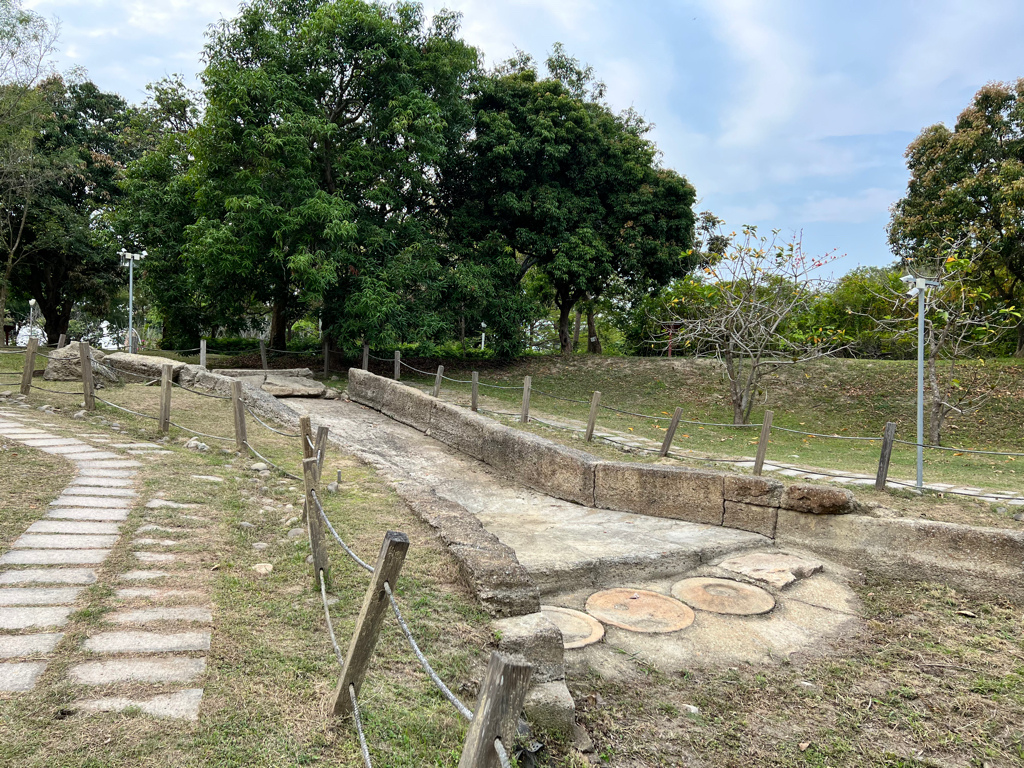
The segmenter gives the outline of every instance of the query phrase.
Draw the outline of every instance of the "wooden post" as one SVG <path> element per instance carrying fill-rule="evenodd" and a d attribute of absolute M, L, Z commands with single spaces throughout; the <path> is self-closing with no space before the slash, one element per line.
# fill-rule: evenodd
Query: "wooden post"
<path fill-rule="evenodd" d="M 265 342 L 261 338 L 259 341 L 259 349 L 261 358 L 262 368 L 264 371 L 268 370 L 267 354 Z"/>
<path fill-rule="evenodd" d="M 369 362 L 369 345 L 364 342 L 362 350 L 362 370 L 367 371 Z"/>
<path fill-rule="evenodd" d="M 85 408 L 90 411 L 95 409 L 94 384 L 90 345 L 84 341 L 80 341 L 79 344 L 81 368 L 82 372 L 83 390 Z"/>
<path fill-rule="evenodd" d="M 522 408 L 521 412 L 520 423 L 526 424 L 529 420 L 530 396 L 532 381 L 532 377 L 527 375 L 524 379 L 523 392 Z"/>
<path fill-rule="evenodd" d="M 394 381 L 401 381 L 401 355 L 400 350 L 395 350 L 394 357 Z"/>
<path fill-rule="evenodd" d="M 159 428 L 161 432 L 166 433 L 169 431 L 170 421 L 171 399 L 172 388 L 173 366 L 170 364 L 164 364 L 162 369 L 159 422 Z"/>
<path fill-rule="evenodd" d="M 202 369 L 207 369 L 207 343 L 206 339 L 200 339 L 200 362 L 199 364 Z"/>
<path fill-rule="evenodd" d="M 325 458 L 329 431 L 327 426 L 320 426 L 318 428 L 315 440 L 315 449 L 312 456 L 318 459 L 318 470 L 322 475 L 322 470 Z"/>
<path fill-rule="evenodd" d="M 596 419 L 598 411 L 600 405 L 601 395 L 600 391 L 595 391 L 592 396 L 588 424 L 585 435 L 585 442 L 591 442 L 596 423 Z"/>
<path fill-rule="evenodd" d="M 314 492 L 318 497 L 320 493 L 320 474 L 319 467 L 316 457 L 311 457 L 303 460 L 303 474 L 305 494 L 305 506 L 309 511 L 306 522 L 313 561 L 313 577 L 315 591 L 320 592 L 320 576 L 322 571 L 325 588 L 330 590 L 330 578 L 326 544 L 323 525 L 314 497 Z"/>
<path fill-rule="evenodd" d="M 530 665 L 517 662 L 496 652 L 492 652 L 485 676 L 480 686 L 476 709 L 468 730 L 460 760 L 458 764 L 459 768 L 500 768 L 501 764 L 494 746 L 495 740 L 499 738 L 507 752 L 511 754 L 517 730 L 518 720 L 528 689 L 533 669 Z"/>
<path fill-rule="evenodd" d="M 304 461 L 314 456 L 314 446 L 312 442 L 312 438 L 311 421 L 309 415 L 302 415 L 299 420 L 299 425 L 302 455 Z M 307 522 L 309 509 L 309 500 L 308 498 L 304 500 L 302 518 L 303 523 Z"/>
<path fill-rule="evenodd" d="M 770 435 L 773 416 L 772 410 L 765 411 L 764 419 L 760 436 L 755 460 L 754 471 L 754 475 L 761 475 L 766 452 Z"/>
<path fill-rule="evenodd" d="M 35 360 L 38 348 L 38 338 L 33 336 L 29 338 L 25 354 L 24 366 L 20 390 L 21 395 L 26 395 L 30 394 L 31 385 L 34 372 Z"/>
<path fill-rule="evenodd" d="M 61 349 L 65 347 L 67 342 L 66 334 L 60 334 L 57 346 L 58 349 Z"/>
<path fill-rule="evenodd" d="M 335 715 L 347 716 L 353 711 L 349 695 L 349 685 L 354 686 L 357 698 L 371 659 L 384 617 L 390 610 L 390 601 L 384 589 L 385 582 L 395 591 L 396 583 L 409 547 L 409 540 L 404 533 L 388 531 L 385 537 L 371 577 L 371 582 L 367 590 L 345 660 L 343 673 L 335 692 L 333 710 Z"/>
<path fill-rule="evenodd" d="M 474 413 L 478 411 L 479 387 L 479 371 L 473 371 L 472 374 L 471 409 Z"/>
<path fill-rule="evenodd" d="M 432 393 L 432 396 L 436 398 L 438 397 L 440 392 L 442 379 L 443 379 L 444 367 L 443 365 L 439 365 L 436 372 L 435 381 Z"/>
<path fill-rule="evenodd" d="M 668 429 L 665 436 L 660 452 L 660 457 L 665 457 L 670 449 L 682 414 L 682 408 L 678 406 L 675 410 Z"/>
<path fill-rule="evenodd" d="M 236 447 L 239 452 L 246 452 L 247 446 L 246 426 L 244 404 L 241 399 L 242 386 L 240 381 L 234 379 L 231 384 L 231 393 L 233 408 L 236 443 Z"/>
<path fill-rule="evenodd" d="M 887 478 L 889 467 L 896 431 L 896 424 L 892 422 L 887 422 L 884 429 L 881 454 L 875 484 L 875 489 L 879 491 L 884 491 L 886 487 Z"/>
<path fill-rule="evenodd" d="M 324 372 L 324 377 L 328 376 L 330 371 L 329 362 L 329 342 L 326 338 L 323 343 Z"/>

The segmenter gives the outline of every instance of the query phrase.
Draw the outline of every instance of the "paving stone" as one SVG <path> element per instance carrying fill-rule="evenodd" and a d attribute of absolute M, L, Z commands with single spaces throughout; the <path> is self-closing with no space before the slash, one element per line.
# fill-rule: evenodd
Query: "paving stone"
<path fill-rule="evenodd" d="M 132 540 L 132 544 L 136 546 L 173 546 L 179 544 L 180 542 L 176 540 L 141 538 Z"/>
<path fill-rule="evenodd" d="M 176 555 L 167 553 L 147 552 L 142 551 L 133 553 L 140 562 L 171 562 L 176 559 Z"/>
<path fill-rule="evenodd" d="M 147 588 L 123 588 L 115 591 L 115 597 L 121 599 L 145 599 L 156 600 L 179 599 L 186 599 L 200 596 L 200 592 L 196 590 L 163 589 Z"/>
<path fill-rule="evenodd" d="M 150 448 L 157 449 L 162 447 L 159 444 L 143 442 L 141 443 L 113 443 L 112 447 L 125 449 L 130 448 L 137 449 Z"/>
<path fill-rule="evenodd" d="M 40 520 L 31 525 L 26 532 L 32 534 L 46 533 L 51 534 L 98 534 L 115 535 L 119 533 L 120 526 L 113 522 L 78 521 L 48 520 Z"/>
<path fill-rule="evenodd" d="M 67 490 L 74 488 L 94 488 L 98 487 L 109 488 L 132 488 L 134 484 L 133 480 L 127 477 L 107 477 L 81 476 L 72 481 Z"/>
<path fill-rule="evenodd" d="M 205 659 L 180 658 L 168 659 L 123 659 L 84 663 L 71 667 L 68 673 L 71 679 L 79 683 L 91 685 L 104 685 L 123 682 L 182 683 L 191 681 L 204 673 L 206 665 Z"/>
<path fill-rule="evenodd" d="M 39 448 L 40 451 L 54 455 L 58 455 L 71 461 L 80 462 L 99 460 L 122 459 L 119 454 L 109 452 L 101 451 L 90 446 L 83 445 L 79 447 L 65 447 Z"/>
<path fill-rule="evenodd" d="M 133 699 L 122 697 L 111 697 L 79 701 L 75 706 L 82 710 L 96 712 L 120 712 L 130 708 L 136 708 L 152 717 L 182 719 L 197 722 L 203 693 L 203 689 L 185 689 L 171 694 L 161 695 L 145 699 Z"/>
<path fill-rule="evenodd" d="M 70 587 L 66 588 L 8 588 L 0 589 L 0 605 L 64 605 L 74 603 L 83 588 L 79 587 Z"/>
<path fill-rule="evenodd" d="M 84 461 L 79 464 L 80 468 L 91 470 L 105 470 L 109 471 L 126 469 L 140 467 L 144 466 L 141 462 L 133 460 L 121 459 L 115 460 L 106 460 Z"/>
<path fill-rule="evenodd" d="M 28 691 L 34 688 L 38 679 L 46 668 L 48 662 L 15 662 L 0 664 L 0 691 L 13 692 Z"/>
<path fill-rule="evenodd" d="M 87 448 L 88 444 L 82 442 L 82 441 L 70 438 L 46 437 L 36 437 L 38 438 L 20 439 L 19 441 L 32 447 L 55 447 L 72 446 L 81 449 Z"/>
<path fill-rule="evenodd" d="M 165 450 L 152 450 L 154 449 L 136 450 L 129 449 L 125 452 L 130 455 L 143 456 L 153 459 L 159 455 L 169 455 L 174 453 L 173 451 Z"/>
<path fill-rule="evenodd" d="M 198 507 L 198 504 L 181 503 L 163 499 L 153 499 L 145 503 L 145 508 L 154 509 L 166 508 L 171 509 L 185 509 Z"/>
<path fill-rule="evenodd" d="M 37 633 L 24 635 L 0 636 L 0 659 L 12 658 L 47 654 L 51 652 L 63 637 L 63 633 Z"/>
<path fill-rule="evenodd" d="M 87 478 L 115 478 L 124 479 L 133 478 L 136 474 L 135 470 L 127 469 L 112 469 L 100 467 L 92 468 L 81 465 L 81 463 L 78 467 L 80 477 Z"/>
<path fill-rule="evenodd" d="M 0 557 L 0 565 L 48 565 L 71 564 L 99 564 L 109 555 L 110 549 L 93 549 L 91 550 L 19 550 L 9 551 Z"/>
<path fill-rule="evenodd" d="M 169 607 L 149 608 L 115 613 L 107 617 L 109 621 L 116 623 L 146 623 L 158 621 L 174 621 L 212 623 L 212 612 L 207 608 L 192 606 L 181 606 L 179 607 Z"/>
<path fill-rule="evenodd" d="M 157 531 L 180 533 L 185 533 L 187 529 L 167 527 L 155 524 L 148 524 L 138 527 L 137 532 Z"/>
<path fill-rule="evenodd" d="M 96 570 L 84 568 L 72 568 L 66 569 L 56 568 L 34 569 L 28 569 L 10 570 L 0 573 L 0 585 L 40 583 L 67 584 L 92 584 L 97 582 Z"/>
<path fill-rule="evenodd" d="M 13 547 L 19 549 L 93 549 L 112 548 L 117 541 L 118 535 L 62 534 L 24 534 L 14 542 Z"/>
<path fill-rule="evenodd" d="M 69 606 L 59 606 L 57 607 L 0 607 L 0 629 L 12 630 L 36 627 L 50 627 L 61 626 L 67 622 L 67 618 L 73 609 Z"/>
<path fill-rule="evenodd" d="M 137 496 L 137 492 L 130 488 L 100 488 L 89 486 L 70 485 L 64 489 L 63 494 L 65 496 L 119 497 L 124 498 L 129 498 Z"/>
<path fill-rule="evenodd" d="M 63 495 L 49 504 L 52 507 L 58 507 L 62 508 L 79 507 L 102 508 L 108 509 L 115 508 L 126 508 L 130 507 L 132 503 L 132 499 L 106 497 L 90 495 Z"/>
<path fill-rule="evenodd" d="M 84 649 L 92 652 L 109 654 L 130 653 L 162 653 L 200 651 L 210 651 L 210 632 L 190 632 L 166 634 L 140 631 L 102 632 L 89 638 L 83 644 Z"/>
<path fill-rule="evenodd" d="M 157 570 L 133 570 L 125 573 L 120 576 L 120 580 L 131 581 L 145 581 L 159 579 L 167 576 L 167 573 Z"/>
<path fill-rule="evenodd" d="M 75 508 L 73 509 L 52 509 L 47 513 L 47 517 L 52 519 L 106 521 L 125 521 L 128 516 L 128 509 L 107 509 Z"/>
<path fill-rule="evenodd" d="M 204 481 L 220 483 L 225 482 L 223 478 L 215 476 L 203 475 L 191 475 L 191 478 Z"/>

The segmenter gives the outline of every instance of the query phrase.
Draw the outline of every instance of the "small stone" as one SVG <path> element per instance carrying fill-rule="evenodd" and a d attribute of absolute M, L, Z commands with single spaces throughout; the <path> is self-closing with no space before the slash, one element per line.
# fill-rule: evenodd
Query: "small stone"
<path fill-rule="evenodd" d="M 1024 512 L 1020 512 L 1022 513 L 1018 513 L 1014 514 L 1013 519 L 1017 521 L 1024 521 Z"/>
<path fill-rule="evenodd" d="M 290 526 L 295 523 L 299 522 L 299 517 L 290 517 L 282 522 L 286 526 Z"/>
<path fill-rule="evenodd" d="M 201 475 L 191 475 L 191 478 L 208 482 L 213 482 L 220 483 L 224 482 L 223 478 L 217 476 Z"/>
<path fill-rule="evenodd" d="M 86 418 L 87 414 L 87 410 L 80 410 L 72 414 L 72 418 L 77 420 L 81 420 Z"/>
<path fill-rule="evenodd" d="M 314 561 L 313 555 L 308 555 L 306 559 L 306 563 L 311 565 Z"/>
<path fill-rule="evenodd" d="M 257 542 L 252 545 L 253 550 L 261 551 L 267 549 L 270 545 L 264 542 Z"/>
<path fill-rule="evenodd" d="M 252 570 L 258 575 L 265 576 L 270 574 L 273 569 L 273 565 L 270 563 L 259 563 L 252 566 Z"/>
<path fill-rule="evenodd" d="M 333 481 L 327 485 L 326 488 L 329 493 L 337 493 L 339 489 L 338 483 Z"/>
<path fill-rule="evenodd" d="M 263 470 L 259 472 L 259 476 L 262 477 L 269 477 L 272 473 L 268 470 Z"/>
<path fill-rule="evenodd" d="M 700 713 L 700 709 L 697 706 L 689 704 L 684 704 L 683 709 L 689 713 L 695 715 Z"/>
<path fill-rule="evenodd" d="M 289 530 L 287 535 L 289 539 L 298 539 L 306 535 L 306 530 L 303 528 L 293 528 Z"/>
<path fill-rule="evenodd" d="M 260 462 L 256 462 L 251 465 L 250 468 L 251 471 L 260 472 L 269 470 L 269 466 L 267 464 Z"/>
<path fill-rule="evenodd" d="M 188 450 L 196 452 L 208 452 L 210 449 L 208 445 L 198 440 L 198 439 L 194 437 L 186 443 L 184 447 Z"/>
<path fill-rule="evenodd" d="M 238 524 L 238 528 L 245 529 L 253 529 L 257 526 L 250 522 L 242 522 Z"/>

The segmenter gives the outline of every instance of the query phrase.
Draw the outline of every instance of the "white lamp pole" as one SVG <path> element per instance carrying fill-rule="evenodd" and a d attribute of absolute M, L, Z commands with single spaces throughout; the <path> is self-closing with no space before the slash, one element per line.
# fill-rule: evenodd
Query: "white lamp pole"
<path fill-rule="evenodd" d="M 929 289 L 940 285 L 939 281 L 908 275 L 900 279 L 905 283 L 912 284 L 907 294 L 911 298 L 917 297 L 918 301 L 918 356 L 917 379 L 917 427 L 916 486 L 919 490 L 923 488 L 923 457 L 924 435 L 923 431 L 924 391 L 924 339 L 926 304 L 927 293 Z"/>
<path fill-rule="evenodd" d="M 118 252 L 122 259 L 122 264 L 126 261 L 129 268 L 129 308 L 128 347 L 128 351 L 133 354 L 137 351 L 134 333 L 133 322 L 133 268 L 135 261 L 143 259 L 147 254 L 145 250 L 137 254 L 129 252 L 123 248 Z"/>

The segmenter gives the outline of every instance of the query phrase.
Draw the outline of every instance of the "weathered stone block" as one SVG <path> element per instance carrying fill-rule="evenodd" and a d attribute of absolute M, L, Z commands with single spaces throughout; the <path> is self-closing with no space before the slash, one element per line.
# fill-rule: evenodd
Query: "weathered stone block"
<path fill-rule="evenodd" d="M 529 721 L 535 726 L 546 731 L 571 736 L 575 717 L 575 706 L 571 695 L 564 681 L 555 681 L 533 685 L 527 695 L 524 705 L 524 710 Z"/>
<path fill-rule="evenodd" d="M 417 390 L 399 383 L 383 380 L 385 384 L 382 403 L 380 409 L 382 413 L 400 422 L 408 425 L 422 432 L 426 432 L 430 424 L 430 415 L 435 399 Z"/>
<path fill-rule="evenodd" d="M 713 525 L 722 525 L 724 509 L 724 483 L 722 474 L 706 471 L 628 463 L 600 462 L 596 472 L 596 507 Z"/>
<path fill-rule="evenodd" d="M 312 378 L 313 374 L 309 368 L 293 368 L 289 369 L 273 369 L 270 371 L 264 371 L 260 369 L 213 369 L 214 373 L 232 378 L 247 378 L 255 376 L 261 376 L 274 375 L 287 377 Z"/>
<path fill-rule="evenodd" d="M 492 626 L 498 638 L 498 650 L 525 661 L 534 667 L 532 679 L 533 683 L 544 683 L 565 679 L 563 637 L 557 626 L 542 613 L 538 612 L 495 621 Z"/>
<path fill-rule="evenodd" d="M 781 507 L 799 512 L 823 515 L 848 514 L 857 510 L 857 504 L 852 493 L 845 489 L 809 484 L 793 484 L 786 488 L 781 500 Z"/>
<path fill-rule="evenodd" d="M 747 531 L 760 534 L 770 538 L 774 538 L 778 511 L 777 507 L 770 507 L 729 501 L 725 501 L 723 523 L 725 527 Z"/>
<path fill-rule="evenodd" d="M 562 446 L 535 435 L 502 425 L 493 423 L 485 427 L 482 460 L 521 483 L 555 497 L 587 506 L 594 506 L 595 467 L 600 463 L 590 454 Z"/>
<path fill-rule="evenodd" d="M 154 379 L 161 379 L 163 366 L 168 364 L 172 365 L 172 379 L 178 380 L 181 370 L 186 364 L 157 356 L 142 355 L 123 352 L 116 352 L 107 356 L 104 363 L 115 371 L 119 377 L 124 379 L 131 383 L 138 383 L 145 378 Z"/>
<path fill-rule="evenodd" d="M 728 501 L 765 506 L 776 507 L 780 505 L 785 488 L 784 484 L 776 480 L 756 476 L 727 474 L 724 479 L 724 499 Z"/>
<path fill-rule="evenodd" d="M 327 389 L 324 384 L 311 378 L 292 376 L 283 376 L 276 373 L 267 375 L 262 386 L 263 391 L 276 397 L 323 397 L 326 393 Z"/>
<path fill-rule="evenodd" d="M 81 354 L 78 341 L 73 341 L 63 348 L 49 351 L 47 363 L 43 378 L 49 381 L 81 381 L 82 377 L 81 368 Z M 90 347 L 90 358 L 95 379 L 117 381 L 117 377 L 107 368 L 103 364 L 107 356 L 102 351 Z"/>
<path fill-rule="evenodd" d="M 350 368 L 348 374 L 348 384 L 347 389 L 349 398 L 355 402 L 380 410 L 383 403 L 385 387 L 390 381 L 358 368 Z"/>
<path fill-rule="evenodd" d="M 472 412 L 439 400 L 434 400 L 430 419 L 430 424 L 427 434 L 461 452 L 478 459 L 482 459 L 484 455 L 484 442 L 487 426 L 493 422 Z"/>

